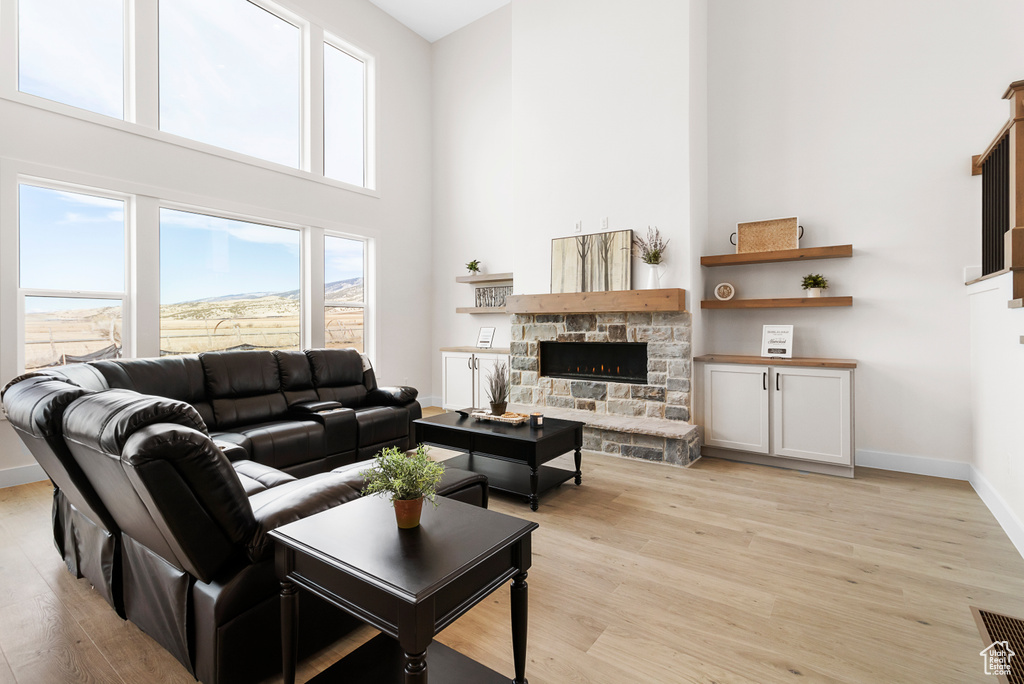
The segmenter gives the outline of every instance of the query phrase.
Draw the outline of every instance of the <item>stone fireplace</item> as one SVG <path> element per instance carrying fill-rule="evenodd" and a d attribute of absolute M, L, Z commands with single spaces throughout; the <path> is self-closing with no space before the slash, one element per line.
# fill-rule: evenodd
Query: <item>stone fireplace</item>
<path fill-rule="evenodd" d="M 511 346 L 511 402 L 553 416 L 587 422 L 584 435 L 586 449 L 685 466 L 699 458 L 699 430 L 688 423 L 691 413 L 691 316 L 683 310 L 666 312 L 520 313 L 512 315 Z"/>

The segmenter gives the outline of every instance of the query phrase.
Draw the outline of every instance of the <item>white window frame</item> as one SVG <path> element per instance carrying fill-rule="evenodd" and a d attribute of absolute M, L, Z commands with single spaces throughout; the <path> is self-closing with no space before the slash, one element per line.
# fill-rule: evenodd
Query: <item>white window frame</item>
<path fill-rule="evenodd" d="M 299 300 L 300 304 L 299 319 L 299 350 L 309 347 L 308 317 L 307 312 L 310 306 L 308 289 L 305 285 L 310 263 L 304 244 L 308 226 L 263 218 L 253 215 L 212 208 L 205 206 L 182 203 L 168 200 L 157 200 L 157 225 L 158 233 L 156 242 L 161 273 L 163 273 L 162 251 L 160 253 L 160 210 L 167 209 L 217 218 L 244 222 L 268 227 L 294 231 L 299 234 Z M 156 301 L 157 313 L 156 317 L 157 325 L 156 335 L 158 343 L 162 336 L 159 310 L 162 305 L 161 295 L 158 291 Z"/>
<path fill-rule="evenodd" d="M 376 86 L 376 61 L 373 55 L 338 37 L 334 34 L 324 31 L 323 36 L 323 43 L 341 51 L 364 63 L 363 140 L 363 187 L 367 189 L 376 189 Z M 326 99 L 326 89 L 323 51 L 321 51 L 320 67 L 321 71 L 321 100 L 320 105 L 322 121 L 320 140 L 322 163 L 318 171 L 325 178 L 349 185 L 337 179 L 332 179 L 326 175 L 326 153 L 325 144 L 327 124 L 323 112 Z"/>
<path fill-rule="evenodd" d="M 360 186 L 327 177 L 323 174 L 323 46 L 327 32 L 315 17 L 307 18 L 281 5 L 265 0 L 248 0 L 261 8 L 302 29 L 303 41 L 300 63 L 300 166 L 296 168 L 159 130 L 159 109 L 158 0 L 126 0 L 125 21 L 126 42 L 124 52 L 125 102 L 122 120 L 18 90 L 19 58 L 17 0 L 0 0 L 0 98 L 204 153 L 372 197 L 381 197 L 377 189 L 376 136 L 376 59 L 371 53 L 356 47 L 352 40 L 337 38 L 338 32 L 331 32 L 330 44 L 363 60 L 367 65 L 366 101 L 365 184 Z"/>
<path fill-rule="evenodd" d="M 28 175 L 19 174 L 16 178 L 14 197 L 17 221 L 13 236 L 16 257 L 17 309 L 17 332 L 16 355 L 18 372 L 25 372 L 25 297 L 42 297 L 80 299 L 100 299 L 120 302 L 122 307 L 121 336 L 121 353 L 123 358 L 132 358 L 135 354 L 135 317 L 131 294 L 134 290 L 132 259 L 134 252 L 134 207 L 135 199 L 134 195 L 99 188 Z M 23 184 L 50 190 L 82 194 L 124 202 L 124 292 L 28 288 L 21 287 L 20 241 L 21 233 L 20 188 Z"/>
<path fill-rule="evenodd" d="M 324 230 L 321 264 L 322 283 L 320 288 L 323 301 L 323 315 L 320 319 L 320 325 L 324 339 L 323 347 L 327 345 L 326 316 L 327 308 L 358 308 L 363 310 L 363 353 L 372 360 L 376 358 L 375 353 L 375 326 L 374 322 L 375 280 L 371 267 L 371 253 L 374 247 L 374 242 L 372 238 L 345 233 L 334 230 Z M 325 302 L 326 272 L 326 241 L 328 237 L 340 238 L 363 243 L 363 302 L 329 303 Z"/>

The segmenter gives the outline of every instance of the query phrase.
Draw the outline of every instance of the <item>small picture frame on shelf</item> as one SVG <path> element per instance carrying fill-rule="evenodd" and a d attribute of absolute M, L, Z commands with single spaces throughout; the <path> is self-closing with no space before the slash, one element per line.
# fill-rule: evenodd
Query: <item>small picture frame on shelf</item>
<path fill-rule="evenodd" d="M 495 327 L 481 327 L 479 331 L 477 343 L 477 348 L 484 349 L 488 349 L 492 347 L 495 329 Z"/>
<path fill-rule="evenodd" d="M 792 358 L 793 344 L 793 337 L 794 325 L 764 325 L 763 330 L 762 347 L 761 356 L 772 358 Z"/>

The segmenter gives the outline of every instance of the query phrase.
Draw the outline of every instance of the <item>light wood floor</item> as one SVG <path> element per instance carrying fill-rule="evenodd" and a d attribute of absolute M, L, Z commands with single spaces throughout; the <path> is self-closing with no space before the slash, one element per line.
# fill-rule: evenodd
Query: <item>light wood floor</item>
<path fill-rule="evenodd" d="M 586 453 L 583 486 L 566 485 L 544 497 L 536 514 L 518 500 L 492 497 L 492 509 L 539 521 L 530 576 L 530 625 L 527 674 L 532 684 L 672 682 L 987 682 L 978 653 L 983 647 L 967 606 L 975 605 L 1024 617 L 1024 562 L 968 483 L 862 469 L 854 481 L 704 458 L 688 470 Z M 49 539 L 49 485 L 40 483 L 0 490 L 0 683 L 105 682 L 128 684 L 194 682 L 175 661 L 130 623 L 122 622 L 83 581 L 70 578 Z M 508 592 L 501 589 L 441 634 L 439 640 L 501 672 L 512 674 Z M 300 665 L 302 682 L 375 633 L 367 627 Z"/>

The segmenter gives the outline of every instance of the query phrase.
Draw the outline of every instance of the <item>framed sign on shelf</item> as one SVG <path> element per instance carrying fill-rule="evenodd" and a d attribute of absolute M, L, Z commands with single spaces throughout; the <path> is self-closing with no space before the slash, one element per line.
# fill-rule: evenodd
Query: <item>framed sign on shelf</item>
<path fill-rule="evenodd" d="M 479 331 L 477 343 L 477 348 L 484 349 L 488 349 L 492 347 L 493 340 L 495 331 L 495 327 L 481 327 Z"/>
<path fill-rule="evenodd" d="M 793 337 L 794 325 L 763 325 L 762 349 L 761 357 L 784 358 L 792 358 L 793 346 Z"/>

